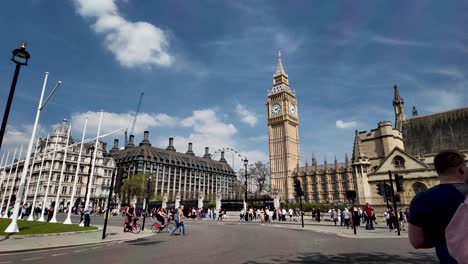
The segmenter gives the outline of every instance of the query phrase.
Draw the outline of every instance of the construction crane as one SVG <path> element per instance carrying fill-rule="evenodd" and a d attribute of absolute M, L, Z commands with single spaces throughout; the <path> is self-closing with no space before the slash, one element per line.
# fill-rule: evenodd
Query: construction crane
<path fill-rule="evenodd" d="M 134 130 L 136 123 L 137 117 L 139 113 L 141 105 L 142 99 L 144 94 L 143 91 L 140 95 L 136 111 L 133 119 L 133 123 L 130 131 L 130 135 L 133 135 Z M 128 143 L 128 135 L 127 130 L 129 129 L 126 129 L 124 133 L 125 133 L 125 147 Z"/>

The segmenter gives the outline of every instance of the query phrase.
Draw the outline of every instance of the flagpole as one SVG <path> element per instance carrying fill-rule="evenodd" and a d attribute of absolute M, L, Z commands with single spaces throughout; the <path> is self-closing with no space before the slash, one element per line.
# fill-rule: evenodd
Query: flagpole
<path fill-rule="evenodd" d="M 66 145 L 63 158 L 62 164 L 60 177 L 59 182 L 58 189 L 55 201 L 54 211 L 52 219 L 49 221 L 52 223 L 56 223 L 57 221 L 56 216 L 59 204 L 59 199 L 62 187 L 62 183 L 64 174 L 64 171 L 66 166 L 66 162 L 68 150 L 69 141 L 71 130 L 71 125 L 73 124 L 70 124 L 68 129 Z"/>
<path fill-rule="evenodd" d="M 28 182 L 26 186 L 26 190 L 24 196 L 23 204 L 26 204 L 27 196 L 29 191 L 29 187 L 35 162 L 37 152 L 40 139 L 38 137 L 37 141 L 35 151 L 33 158 L 32 165 L 31 165 L 29 177 Z"/>
<path fill-rule="evenodd" d="M 3 184 L 4 178 L 6 174 L 5 170 L 6 166 L 6 165 L 8 162 L 8 160 L 10 152 L 8 151 L 7 155 L 5 160 L 3 160 L 3 154 L 2 157 L 2 170 L 1 172 L 2 174 L 0 182 L 0 191 L 1 189 Z M 1 206 L 3 206 L 3 204 L 0 205 Z M 1 217 L 1 213 L 0 211 L 0 215 Z"/>
<path fill-rule="evenodd" d="M 1 202 L 0 211 L 0 217 L 2 217 L 2 214 L 3 206 L 6 196 L 8 186 L 11 174 L 13 167 L 13 166 L 17 151 L 17 149 L 16 147 L 12 158 L 8 175 L 7 180 L 5 187 L 5 192 L 4 190 L 3 197 Z M 6 212 L 8 209 L 8 204 L 6 207 Z"/>
<path fill-rule="evenodd" d="M 50 166 L 48 180 L 45 195 L 42 206 L 40 219 L 37 221 L 42 222 L 44 222 L 45 221 L 44 216 L 44 211 L 46 206 L 48 193 L 49 192 L 50 182 L 52 174 L 53 166 L 55 159 L 55 150 L 57 149 L 58 139 L 58 134 L 56 134 L 55 142 L 54 147 L 54 151 L 52 155 L 52 161 Z"/>
<path fill-rule="evenodd" d="M 10 204 L 13 191 L 15 185 L 15 181 L 18 173 L 18 169 L 21 157 L 23 146 L 21 146 L 18 158 L 18 161 L 16 162 L 16 166 L 14 175 L 12 180 L 12 184 L 9 196 L 7 203 L 7 207 L 6 214 L 4 214 L 3 218 L 8 218 L 8 208 Z M 7 190 L 8 186 L 8 184 L 6 187 Z M 19 197 L 16 197 L 16 201 L 18 198 Z"/>
<path fill-rule="evenodd" d="M 32 210 L 27 220 L 30 221 L 34 221 L 34 217 L 33 212 L 35 210 L 35 206 L 37 195 L 40 185 L 43 168 L 43 166 L 46 154 L 44 152 L 43 154 L 39 172 L 37 181 L 36 186 L 35 192 L 32 205 Z M 44 149 L 44 150 L 47 148 L 49 140 L 49 135 L 47 135 L 46 143 Z"/>
<path fill-rule="evenodd" d="M 93 183 L 93 179 L 95 167 L 95 163 L 98 150 L 98 146 L 100 135 L 101 128 L 103 115 L 103 110 L 101 110 L 97 134 L 97 139 L 96 139 L 94 148 L 95 150 L 93 154 L 92 161 L 91 173 L 88 180 L 91 184 L 89 184 L 88 189 L 85 205 L 85 208 L 82 208 L 85 210 L 89 205 L 91 193 L 91 188 Z M 83 220 L 80 224 L 80 226 L 84 226 L 84 218 Z"/>
<path fill-rule="evenodd" d="M 70 202 L 70 207 L 72 205 L 76 191 L 76 187 L 77 181 L 79 177 L 79 170 L 81 162 L 81 159 L 84 142 L 85 135 L 87 126 L 88 118 L 86 118 L 83 130 L 82 138 L 79 152 L 78 161 L 77 163 L 75 175 L 73 187 L 72 194 Z M 71 211 L 69 207 L 67 218 L 64 222 L 64 224 L 72 224 L 71 219 Z M 81 188 L 80 191 L 81 193 Z"/>

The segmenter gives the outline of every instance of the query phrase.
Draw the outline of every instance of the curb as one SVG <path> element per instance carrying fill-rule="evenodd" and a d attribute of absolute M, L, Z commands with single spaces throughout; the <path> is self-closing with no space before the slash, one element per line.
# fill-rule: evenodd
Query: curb
<path fill-rule="evenodd" d="M 0 239 L 4 239 L 8 237 L 8 238 L 13 239 L 25 238 L 32 237 L 39 237 L 56 236 L 65 235 L 76 234 L 89 233 L 102 231 L 102 228 L 99 226 L 94 226 L 98 228 L 94 230 L 75 231 L 71 232 L 68 232 L 52 233 L 36 234 L 29 234 L 19 235 L 11 234 L 13 235 L 0 236 Z"/>

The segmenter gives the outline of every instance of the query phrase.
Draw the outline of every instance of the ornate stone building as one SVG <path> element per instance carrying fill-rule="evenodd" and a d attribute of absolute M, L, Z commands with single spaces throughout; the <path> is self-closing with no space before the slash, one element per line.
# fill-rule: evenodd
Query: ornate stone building
<path fill-rule="evenodd" d="M 59 207 L 67 207 L 75 204 L 77 198 L 84 203 L 90 169 L 92 148 L 94 148 L 94 142 L 90 143 L 84 143 L 74 201 L 71 201 L 71 199 L 77 166 L 80 144 L 74 145 L 68 148 L 67 157 L 65 163 L 63 163 L 65 149 L 69 127 L 65 119 L 62 124 L 56 127 L 50 137 L 46 145 L 47 139 L 40 139 L 32 171 L 27 197 L 27 203 L 30 204 L 33 200 L 38 180 L 39 184 L 38 194 L 36 200 L 36 204 L 49 206 L 55 201 L 57 193 L 60 193 L 59 203 Z M 95 170 L 91 187 L 90 201 L 92 206 L 100 206 L 104 208 L 110 190 L 111 178 L 113 170 L 115 166 L 114 160 L 110 157 L 106 151 L 106 143 L 100 141 L 98 145 L 96 160 Z M 5 170 L 6 175 L 2 185 L 1 196 L 6 190 L 8 196 L 12 187 L 12 178 L 17 174 L 13 187 L 13 195 L 15 195 L 19 187 L 20 177 L 23 167 L 24 161 L 20 161 L 17 173 L 16 172 L 16 165 L 13 167 L 8 188 L 6 185 L 7 177 L 10 173 L 10 167 L 6 165 Z M 63 165 L 64 176 L 61 189 L 59 191 L 59 182 Z M 45 199 L 49 174 L 51 178 L 47 200 Z M 70 134 L 69 145 L 76 143 Z M 44 160 L 42 174 L 39 176 L 42 160 Z M 58 149 L 54 155 L 54 148 Z M 29 172 L 27 176 L 29 179 Z"/>
<path fill-rule="evenodd" d="M 382 196 L 377 194 L 377 184 L 389 179 L 388 174 L 389 170 L 404 177 L 404 192 L 400 193 L 402 205 L 408 205 L 417 192 L 431 187 L 439 183 L 436 173 L 433 168 L 433 159 L 437 152 L 446 149 L 454 149 L 464 153 L 468 162 L 468 107 L 423 116 L 419 116 L 414 106 L 411 119 L 406 116 L 403 99 L 399 93 L 398 88 L 394 86 L 393 108 L 395 116 L 395 128 L 390 121 L 379 122 L 376 128 L 369 131 L 356 131 L 351 160 L 346 155 L 345 162 L 340 163 L 335 159 L 334 164 L 328 164 L 326 160 L 323 165 L 318 165 L 313 156 L 311 167 L 306 160 L 305 166 L 300 166 L 297 104 L 296 95 L 289 87 L 288 77 L 284 71 L 280 53 L 277 69 L 273 77 L 273 87 L 268 94 L 267 104 L 269 136 L 269 145 L 272 191 L 277 192 L 283 200 L 296 200 L 292 184 L 293 178 L 297 177 L 300 181 L 305 194 L 305 200 L 309 202 L 329 203 L 346 202 L 346 190 L 355 190 L 357 194 L 357 203 L 362 205 L 368 202 L 378 206 L 384 206 L 385 202 Z"/>
<path fill-rule="evenodd" d="M 192 149 L 192 143 L 188 143 L 188 148 L 186 153 L 177 152 L 173 144 L 173 138 L 169 138 L 169 144 L 165 149 L 153 147 L 149 140 L 149 132 L 145 130 L 143 139 L 139 145 L 135 147 L 134 140 L 134 136 L 130 135 L 129 142 L 124 149 L 119 150 L 117 138 L 114 141 L 114 145 L 110 152 L 116 161 L 118 170 L 116 188 L 118 192 L 124 180 L 131 175 L 142 174 L 150 176 L 153 183 L 151 188 L 155 195 L 162 197 L 167 196 L 170 201 L 175 201 L 177 194 L 182 201 L 189 200 L 197 200 L 201 194 L 206 200 L 211 195 L 219 194 L 223 198 L 229 198 L 232 194 L 232 186 L 236 179 L 236 175 L 225 159 L 223 151 L 219 161 L 212 160 L 207 146 L 205 149 L 205 153 L 203 157 L 196 156 Z"/>

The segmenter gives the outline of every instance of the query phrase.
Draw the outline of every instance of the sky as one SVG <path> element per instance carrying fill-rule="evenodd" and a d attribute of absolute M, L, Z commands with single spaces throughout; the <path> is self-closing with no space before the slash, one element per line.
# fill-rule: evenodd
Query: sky
<path fill-rule="evenodd" d="M 65 118 L 72 124 L 72 135 L 77 141 L 81 136 L 85 118 L 89 119 L 87 137 L 96 136 L 100 112 L 104 110 L 103 133 L 126 127 L 130 131 L 140 94 L 144 93 L 134 132 L 136 144 L 142 141 L 144 130 L 149 130 L 151 145 L 166 148 L 169 137 L 173 137 L 177 151 L 187 152 L 187 142 L 192 142 L 196 155 L 203 155 L 206 145 L 218 160 L 219 150 L 226 147 L 240 154 L 228 152 L 225 157 L 238 168 L 241 156 L 253 161 L 268 161 L 268 137 L 266 104 L 267 92 L 272 86 L 272 77 L 277 65 L 277 52 L 281 50 L 284 69 L 289 76 L 290 86 L 296 92 L 298 104 L 301 163 L 310 162 L 313 152 L 319 161 L 344 160 L 345 154 L 351 155 L 355 130 L 363 131 L 375 128 L 380 121 L 394 121 L 392 102 L 394 84 L 398 85 L 400 94 L 404 99 L 407 115 L 411 115 L 411 108 L 414 104 L 421 115 L 467 106 L 468 26 L 468 1 L 267 1 L 255 0 L 251 1 L 109 0 L 24 0 L 19 9 L 17 1 L 9 0 L 0 2 L 0 110 L 3 114 L 15 66 L 10 60 L 12 51 L 24 40 L 31 55 L 29 65 L 21 69 L 1 154 L 28 144 L 45 72 L 49 72 L 48 93 L 60 79 L 63 83 L 41 113 L 39 136 L 44 137 Z M 121 131 L 103 139 L 111 147 L 114 138 L 118 138 L 123 147 L 124 135 Z"/>

